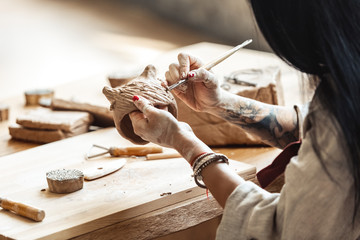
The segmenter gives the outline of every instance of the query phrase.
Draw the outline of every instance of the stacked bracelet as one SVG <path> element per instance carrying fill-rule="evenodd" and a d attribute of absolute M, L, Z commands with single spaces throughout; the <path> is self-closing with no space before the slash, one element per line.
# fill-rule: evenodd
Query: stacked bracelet
<path fill-rule="evenodd" d="M 196 158 L 193 165 L 193 168 L 194 174 L 193 174 L 195 182 L 199 187 L 203 188 L 207 188 L 205 185 L 200 183 L 199 181 L 202 181 L 202 178 L 201 173 L 203 170 L 204 169 L 212 163 L 214 162 L 221 161 L 227 164 L 229 164 L 228 159 L 225 155 L 221 154 L 213 153 L 205 153 Z"/>

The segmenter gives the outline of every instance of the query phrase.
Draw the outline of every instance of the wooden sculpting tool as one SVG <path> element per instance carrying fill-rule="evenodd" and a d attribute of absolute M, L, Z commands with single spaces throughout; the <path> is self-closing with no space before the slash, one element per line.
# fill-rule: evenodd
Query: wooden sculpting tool
<path fill-rule="evenodd" d="M 252 42 L 252 39 L 250 39 L 245 41 L 241 44 L 226 52 L 225 53 L 214 60 L 205 65 L 199 68 L 202 69 L 211 70 L 212 68 L 220 63 L 232 55 L 240 49 L 244 47 Z M 168 88 L 170 91 L 187 81 L 187 78 L 181 80 L 176 83 L 175 83 L 168 87 Z"/>
<path fill-rule="evenodd" d="M 1 207 L 14 213 L 28 218 L 33 220 L 39 222 L 43 220 L 45 216 L 45 212 L 44 211 L 34 207 L 17 202 L 12 201 L 4 198 L 0 198 L 0 207 Z"/>
<path fill-rule="evenodd" d="M 177 152 L 173 152 L 171 153 L 157 153 L 147 154 L 146 157 L 147 160 L 156 160 L 165 159 L 174 158 L 178 158 L 183 157 Z"/>
<path fill-rule="evenodd" d="M 113 157 L 117 157 L 126 155 L 129 156 L 146 156 L 147 154 L 154 153 L 162 153 L 163 151 L 162 147 L 156 146 L 143 146 L 123 147 L 124 148 L 117 147 L 113 147 L 107 148 L 94 144 L 90 150 L 88 151 L 90 152 L 92 148 L 96 147 L 99 148 L 106 150 L 107 151 L 98 154 L 92 155 L 87 154 L 86 157 L 88 159 L 93 158 L 109 153 Z"/>

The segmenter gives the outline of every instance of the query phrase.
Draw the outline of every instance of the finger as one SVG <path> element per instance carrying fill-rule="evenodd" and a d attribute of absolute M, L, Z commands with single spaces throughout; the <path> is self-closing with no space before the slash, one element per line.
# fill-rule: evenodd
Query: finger
<path fill-rule="evenodd" d="M 142 112 L 138 111 L 134 111 L 130 113 L 129 116 L 131 121 L 137 122 L 146 118 L 144 114 Z"/>
<path fill-rule="evenodd" d="M 218 80 L 217 79 L 213 73 L 204 69 L 200 68 L 201 69 L 194 70 L 190 72 L 189 73 L 189 81 L 198 82 L 203 82 L 206 87 L 211 88 L 216 88 L 218 84 Z"/>
<path fill-rule="evenodd" d="M 180 78 L 179 72 L 179 68 L 180 68 L 178 64 L 171 64 L 169 67 L 169 71 L 171 79 L 175 81 L 174 82 L 178 81 Z"/>
<path fill-rule="evenodd" d="M 142 112 L 138 111 L 134 111 L 129 114 L 130 119 L 133 127 L 134 133 L 139 136 L 145 140 L 143 137 L 143 134 L 142 134 L 146 128 L 148 124 L 148 120 L 147 119 Z"/>
<path fill-rule="evenodd" d="M 187 76 L 189 71 L 201 67 L 202 63 L 199 59 L 193 56 L 189 55 L 185 53 L 180 53 L 178 56 L 179 65 L 180 67 L 179 71 L 180 73 L 181 79 L 185 79 Z"/>
<path fill-rule="evenodd" d="M 138 96 L 134 96 L 133 99 L 134 105 L 146 116 L 148 116 L 153 112 L 159 111 L 153 106 L 152 106 L 150 102 L 146 99 L 142 97 Z"/>

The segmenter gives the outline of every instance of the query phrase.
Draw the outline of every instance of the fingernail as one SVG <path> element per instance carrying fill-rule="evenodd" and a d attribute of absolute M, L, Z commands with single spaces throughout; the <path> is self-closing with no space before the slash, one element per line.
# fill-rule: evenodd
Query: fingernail
<path fill-rule="evenodd" d="M 190 77 L 194 77 L 195 75 L 195 74 L 190 72 L 188 75 Z"/>
<path fill-rule="evenodd" d="M 139 97 L 135 95 L 134 97 L 133 95 L 133 101 L 138 101 L 139 99 Z"/>
<path fill-rule="evenodd" d="M 182 72 L 182 77 L 183 79 L 186 78 L 186 73 L 184 72 Z"/>

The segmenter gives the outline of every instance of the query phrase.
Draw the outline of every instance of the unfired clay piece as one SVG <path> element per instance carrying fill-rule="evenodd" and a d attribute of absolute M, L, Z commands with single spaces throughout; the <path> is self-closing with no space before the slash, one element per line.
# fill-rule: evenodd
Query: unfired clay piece
<path fill-rule="evenodd" d="M 72 130 L 72 132 L 63 132 L 63 131 L 59 129 L 55 130 L 35 129 L 26 128 L 21 126 L 17 124 L 11 124 L 9 127 L 9 132 L 12 137 L 12 138 L 25 141 L 40 143 L 48 143 L 60 140 L 66 138 L 71 137 L 82 134 L 88 132 L 89 126 L 87 125 L 82 125 Z"/>
<path fill-rule="evenodd" d="M 41 108 L 37 108 L 39 109 L 32 110 L 25 114 L 18 116 L 16 120 L 16 123 L 24 127 L 34 129 L 58 130 L 62 130 L 64 132 L 71 132 L 75 129 L 79 127 L 84 125 L 88 126 L 93 121 L 93 117 L 89 113 L 85 112 L 75 111 L 53 111 L 49 109 Z"/>
<path fill-rule="evenodd" d="M 74 192 L 83 188 L 84 175 L 81 171 L 74 169 L 58 169 L 46 173 L 46 176 L 50 192 L 57 193 L 69 193 Z"/>
<path fill-rule="evenodd" d="M 156 69 L 153 65 L 148 65 L 140 76 L 131 81 L 125 85 L 117 88 L 104 87 L 103 92 L 111 104 L 110 109 L 114 111 L 114 119 L 115 125 L 119 133 L 125 138 L 136 144 L 144 144 L 149 143 L 134 133 L 131 121 L 128 114 L 138 110 L 134 104 L 132 99 L 134 95 L 141 96 L 149 100 L 152 105 L 156 107 L 162 107 L 167 106 L 170 113 L 175 117 L 177 117 L 177 109 L 176 100 L 169 90 L 161 85 L 161 80 L 157 79 L 156 74 Z"/>
<path fill-rule="evenodd" d="M 0 122 L 3 121 L 4 121 L 8 120 L 9 114 L 9 106 L 8 106 L 4 104 L 0 104 Z"/>

